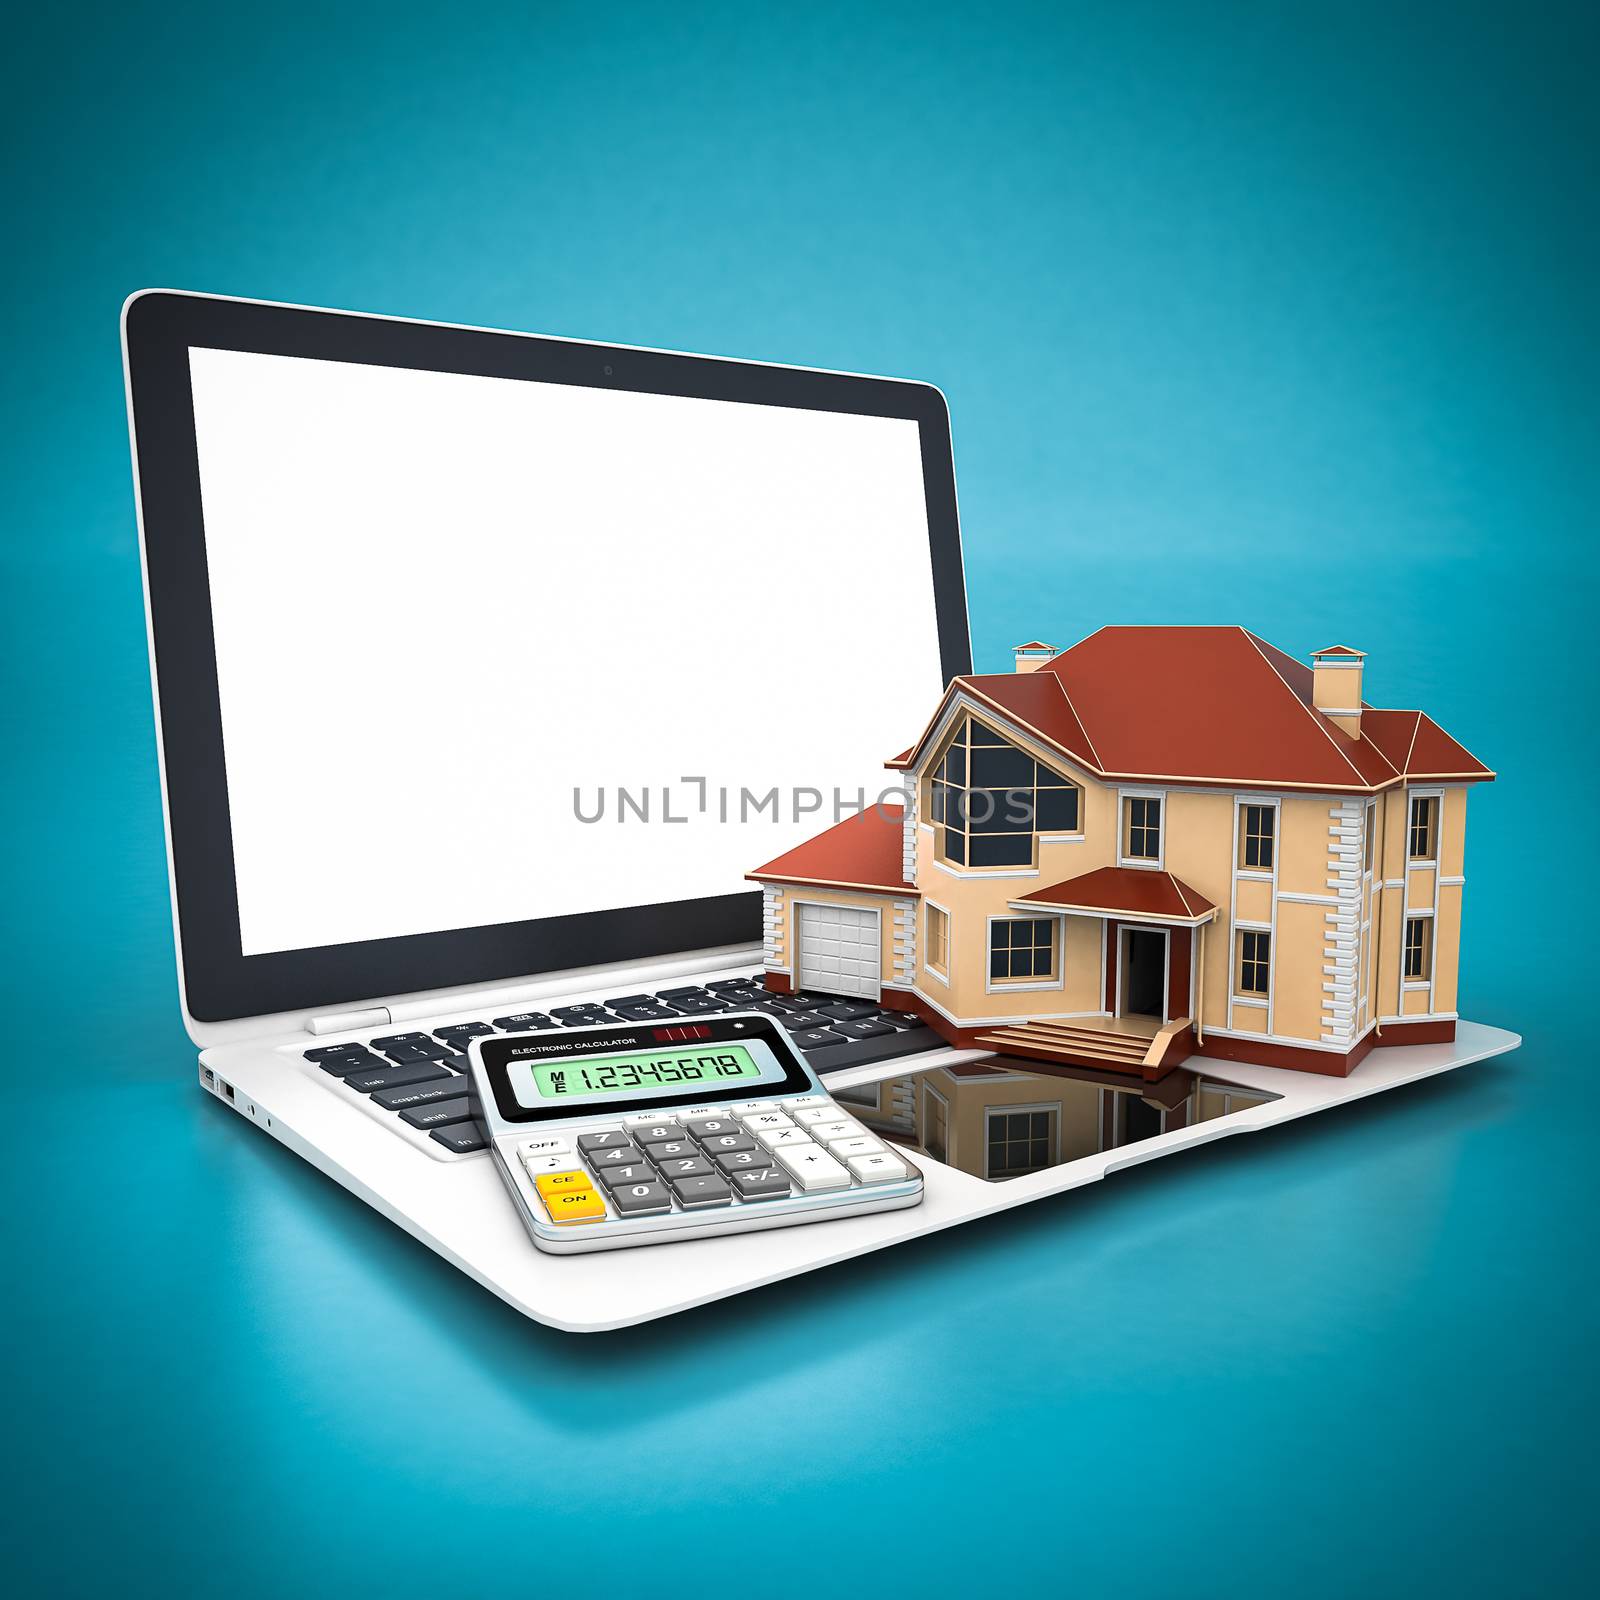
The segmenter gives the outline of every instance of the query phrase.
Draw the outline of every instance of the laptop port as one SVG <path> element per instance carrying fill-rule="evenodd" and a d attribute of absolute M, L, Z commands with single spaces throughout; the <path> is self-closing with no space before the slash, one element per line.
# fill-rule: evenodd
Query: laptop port
<path fill-rule="evenodd" d="M 232 1103 L 235 1099 L 235 1091 L 232 1085 L 224 1081 L 221 1085 L 222 1092 L 226 1099 Z"/>

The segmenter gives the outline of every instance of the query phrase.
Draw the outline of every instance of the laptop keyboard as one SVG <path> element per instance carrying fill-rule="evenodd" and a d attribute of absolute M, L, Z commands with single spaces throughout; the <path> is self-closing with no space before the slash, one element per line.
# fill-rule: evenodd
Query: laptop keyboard
<path fill-rule="evenodd" d="M 655 1022 L 736 1010 L 755 1010 L 774 1016 L 819 1075 L 934 1049 L 943 1042 L 920 1018 L 867 1003 L 818 994 L 775 995 L 765 989 L 758 974 L 749 976 L 534 1011 L 513 1012 L 484 1021 L 455 1022 L 427 1031 L 407 1031 L 305 1050 L 304 1057 L 396 1121 L 454 1154 L 471 1154 L 487 1147 L 470 1115 L 466 1090 L 467 1048 L 472 1038 L 492 1034 L 622 1022 Z"/>

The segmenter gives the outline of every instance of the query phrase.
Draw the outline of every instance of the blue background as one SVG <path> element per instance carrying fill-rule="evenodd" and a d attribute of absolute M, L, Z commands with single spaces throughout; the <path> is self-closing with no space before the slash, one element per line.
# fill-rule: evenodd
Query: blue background
<path fill-rule="evenodd" d="M 907 6 L 129 6 L 15 13 L 0 64 L 6 171 L 3 531 L 6 993 L 12 1083 L 5 1153 L 10 1566 L 27 1592 L 484 1592 L 491 1579 L 584 1595 L 676 1577 L 780 1593 L 893 1583 L 897 1593 L 1580 1593 L 1595 1582 L 1595 1346 L 1591 888 L 1579 839 L 1594 800 L 1596 414 L 1595 29 L 1577 5 L 1145 5 L 948 7 Z M 1366 647 L 1375 702 L 1427 708 L 1503 775 L 1471 803 L 1463 1009 L 1527 1034 L 1521 1053 L 1371 1105 L 1151 1169 L 1006 1219 L 626 1336 L 574 1340 L 528 1326 L 199 1093 L 177 1017 L 115 319 L 124 294 L 150 283 L 930 378 L 952 402 L 978 665 L 997 670 L 1019 638 L 1070 641 L 1105 621 L 1244 621 L 1295 654 L 1338 639 Z M 374 631 L 374 649 L 425 648 L 452 619 Z"/>

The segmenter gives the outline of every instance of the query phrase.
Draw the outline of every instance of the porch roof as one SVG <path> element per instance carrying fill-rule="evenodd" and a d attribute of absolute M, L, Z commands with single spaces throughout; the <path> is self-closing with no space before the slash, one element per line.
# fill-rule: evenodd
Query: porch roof
<path fill-rule="evenodd" d="M 1168 871 L 1127 867 L 1103 867 L 1020 897 L 1013 905 L 1083 913 L 1102 917 L 1117 916 L 1135 920 L 1194 926 L 1215 918 L 1215 905 Z"/>

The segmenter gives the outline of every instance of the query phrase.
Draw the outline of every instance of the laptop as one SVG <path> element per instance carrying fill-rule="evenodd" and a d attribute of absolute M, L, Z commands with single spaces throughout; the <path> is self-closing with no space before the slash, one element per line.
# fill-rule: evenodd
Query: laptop
<path fill-rule="evenodd" d="M 520 1311 L 550 1326 L 587 1332 L 641 1322 L 1064 1189 L 1172 1149 L 1300 1114 L 1512 1046 L 1512 1036 L 1467 1026 L 1455 1045 L 1373 1053 L 1358 1082 L 1240 1066 L 1227 1084 L 1193 1086 L 1214 1112 L 1176 1132 L 1156 1123 L 1094 1148 L 995 1184 L 943 1162 L 925 1138 L 921 1204 L 822 1224 L 565 1257 L 534 1250 L 471 1119 L 439 1123 L 413 1086 L 463 1070 L 471 1042 L 534 1028 L 625 1024 L 753 1005 L 786 1016 L 762 982 L 762 895 L 745 874 L 826 826 L 899 793 L 884 765 L 970 657 L 949 417 L 943 396 L 925 383 L 154 289 L 127 300 L 122 329 L 182 1010 L 204 1092 L 246 1125 L 292 1150 Z M 937 1072 L 946 1099 L 967 1079 L 1031 1116 L 1042 1090 L 983 1050 L 951 1049 L 913 1015 L 865 1007 L 870 1027 L 814 1064 L 838 1102 L 894 1106 L 894 1085 Z"/>

